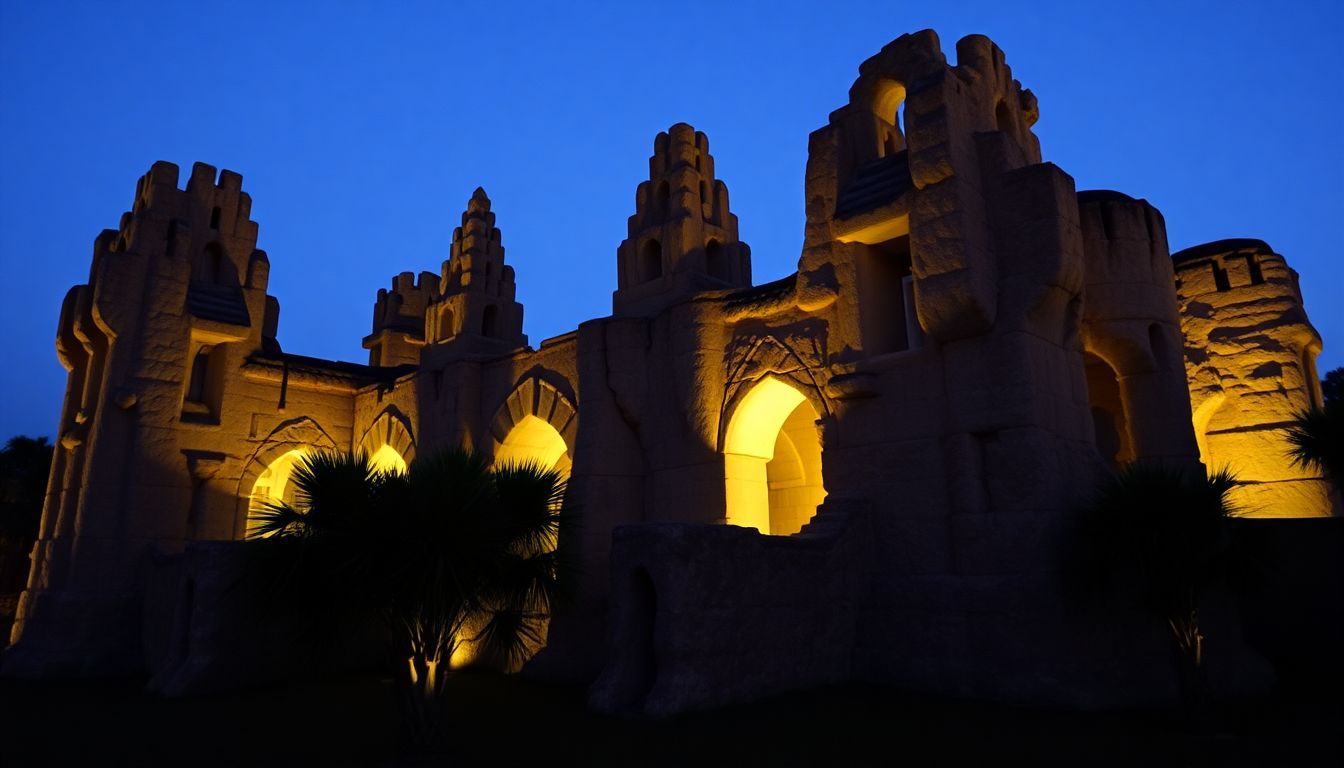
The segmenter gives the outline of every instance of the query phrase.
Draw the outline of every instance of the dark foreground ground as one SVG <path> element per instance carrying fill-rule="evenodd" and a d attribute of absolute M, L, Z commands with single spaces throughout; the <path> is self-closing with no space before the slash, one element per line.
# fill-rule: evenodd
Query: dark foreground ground
<path fill-rule="evenodd" d="M 61 685 L 0 681 L 0 764 L 9 768 L 52 765 L 120 766 L 419 765 L 743 766 L 994 765 L 1143 766 L 1173 765 L 1344 766 L 1344 710 L 1339 700 L 1309 703 L 1287 696 L 1222 705 L 1215 724 L 1195 737 L 1172 712 L 1060 713 L 928 698 L 867 687 L 839 687 L 783 696 L 761 703 L 662 720 L 597 716 L 585 710 L 583 690 L 481 674 L 464 674 L 454 679 L 451 732 L 438 756 L 408 757 L 404 748 L 399 695 L 390 681 L 367 678 L 207 697 L 167 700 L 143 694 L 136 683 Z"/>

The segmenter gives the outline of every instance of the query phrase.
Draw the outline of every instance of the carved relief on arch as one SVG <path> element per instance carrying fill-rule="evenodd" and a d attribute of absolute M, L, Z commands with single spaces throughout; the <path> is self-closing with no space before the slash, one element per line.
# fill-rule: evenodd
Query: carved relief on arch
<path fill-rule="evenodd" d="M 278 459 L 292 451 L 304 449 L 326 451 L 336 451 L 339 447 L 326 431 L 311 417 L 303 416 L 281 423 L 257 447 L 246 462 L 237 487 L 234 532 L 235 538 L 241 538 L 246 529 L 252 492 L 258 478 Z"/>
<path fill-rule="evenodd" d="M 513 390 L 497 410 L 491 422 L 490 429 L 496 453 L 508 437 L 511 431 L 528 416 L 533 416 L 551 425 L 562 438 L 571 457 L 574 451 L 577 428 L 577 410 L 575 405 L 558 387 L 531 372 Z"/>
<path fill-rule="evenodd" d="M 408 465 L 416 458 L 416 447 L 411 422 L 396 406 L 388 406 L 364 432 L 357 445 L 357 449 L 368 456 L 373 456 L 384 446 L 392 447 Z"/>
<path fill-rule="evenodd" d="M 718 429 L 720 446 L 723 441 L 729 415 L 754 386 L 765 378 L 774 378 L 795 388 L 807 398 L 822 419 L 829 419 L 833 412 L 831 400 L 825 393 L 825 384 L 816 373 L 823 370 L 825 355 L 825 332 L 789 334 L 782 341 L 776 331 L 759 334 L 746 334 L 735 337 L 724 352 L 727 371 Z"/>

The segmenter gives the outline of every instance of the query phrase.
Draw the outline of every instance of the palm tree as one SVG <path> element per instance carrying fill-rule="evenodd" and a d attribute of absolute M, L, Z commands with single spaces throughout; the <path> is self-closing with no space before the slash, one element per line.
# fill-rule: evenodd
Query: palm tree
<path fill-rule="evenodd" d="M 7 643 L 4 621 L 9 617 L 9 597 L 22 590 L 28 575 L 29 552 L 38 534 L 46 489 L 53 456 L 53 448 L 46 437 L 15 436 L 9 439 L 0 451 L 0 636 L 0 647 Z"/>
<path fill-rule="evenodd" d="M 565 561 L 556 546 L 569 515 L 562 505 L 566 484 L 559 473 L 533 464 L 513 464 L 491 467 L 484 457 L 471 451 L 451 450 L 416 460 L 404 474 L 378 472 L 363 454 L 319 453 L 301 460 L 290 479 L 296 486 L 295 503 L 270 503 L 257 514 L 252 538 L 275 537 L 298 545 L 289 555 L 292 595 L 339 624 L 342 607 L 354 608 L 353 620 L 376 616 L 393 636 L 407 662 L 402 669 L 409 691 L 417 738 L 428 739 L 443 708 L 440 701 L 455 653 L 468 643 L 483 664 L 514 669 L 542 644 L 545 626 L 563 583 Z"/>
<path fill-rule="evenodd" d="M 1338 488 L 1344 488 L 1344 403 L 1335 402 L 1297 413 L 1293 422 L 1287 429 L 1287 440 L 1290 446 L 1289 455 L 1295 465 L 1318 472 Z"/>
<path fill-rule="evenodd" d="M 1160 464 L 1137 463 L 1128 465 L 1102 483 L 1085 515 L 1088 548 L 1093 564 L 1113 590 L 1130 595 L 1146 611 L 1165 624 L 1174 653 L 1182 696 L 1192 713 L 1198 712 L 1203 696 L 1202 668 L 1204 639 L 1198 618 L 1201 592 L 1222 573 L 1229 556 L 1229 534 L 1224 521 L 1237 512 L 1227 496 L 1237 481 L 1227 469 L 1205 474 L 1202 469 L 1173 467 Z"/>

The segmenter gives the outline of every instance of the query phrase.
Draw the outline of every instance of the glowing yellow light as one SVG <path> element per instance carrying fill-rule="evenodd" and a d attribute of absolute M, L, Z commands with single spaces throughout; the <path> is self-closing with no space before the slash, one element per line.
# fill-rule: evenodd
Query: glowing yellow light
<path fill-rule="evenodd" d="M 571 464 L 563 437 L 551 424 L 533 415 L 527 415 L 513 427 L 496 452 L 495 460 L 497 464 L 533 462 L 545 468 L 559 470 L 563 476 L 568 477 Z"/>
<path fill-rule="evenodd" d="M 294 449 L 275 459 L 258 477 L 254 484 L 250 497 L 250 511 L 254 512 L 269 503 L 285 502 L 291 504 L 295 502 L 295 490 L 293 485 L 289 482 L 294 468 L 307 454 L 306 449 Z M 253 517 L 249 515 L 249 535 L 254 527 Z"/>
<path fill-rule="evenodd" d="M 370 464 L 376 471 L 384 473 L 404 474 L 407 470 L 407 464 L 402 455 L 389 445 L 384 444 L 369 457 Z"/>
<path fill-rule="evenodd" d="M 764 379 L 752 388 L 736 409 L 726 430 L 724 445 L 726 508 L 726 520 L 730 524 L 754 528 L 763 533 L 782 535 L 796 533 L 813 515 L 826 494 L 822 483 L 820 442 L 816 430 L 817 413 L 801 392 L 775 379 Z"/>
<path fill-rule="evenodd" d="M 450 669 L 459 669 L 468 665 L 475 659 L 476 651 L 474 644 L 460 638 L 450 657 L 449 663 Z"/>

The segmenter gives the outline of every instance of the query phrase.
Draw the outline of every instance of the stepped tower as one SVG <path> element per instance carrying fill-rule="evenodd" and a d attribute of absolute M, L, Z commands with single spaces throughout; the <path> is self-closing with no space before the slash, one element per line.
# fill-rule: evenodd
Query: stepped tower
<path fill-rule="evenodd" d="M 437 297 L 428 304 L 425 321 L 425 341 L 430 345 L 448 344 L 475 352 L 507 352 L 527 345 L 527 336 L 522 332 L 523 306 L 517 302 L 514 269 L 504 263 L 504 250 L 489 199 L 483 189 L 478 187 L 473 194 L 461 219 L 462 223 L 454 232 L 449 259 L 443 262 Z"/>
<path fill-rule="evenodd" d="M 726 185 L 714 177 L 714 161 L 708 150 L 708 137 L 683 122 L 656 136 L 648 180 L 640 183 L 636 192 L 636 213 L 628 219 L 628 235 L 618 248 L 618 289 L 613 296 L 613 310 L 615 315 L 649 315 L 686 296 L 699 291 L 751 286 L 750 248 L 738 239 L 737 217 L 730 212 Z"/>

